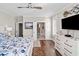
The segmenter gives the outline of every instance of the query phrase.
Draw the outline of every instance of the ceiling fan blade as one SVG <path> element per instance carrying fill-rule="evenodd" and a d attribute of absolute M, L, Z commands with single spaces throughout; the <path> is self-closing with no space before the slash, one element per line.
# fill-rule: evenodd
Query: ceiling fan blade
<path fill-rule="evenodd" d="M 19 8 L 25 8 L 23 7 L 16 7 Z"/>
<path fill-rule="evenodd" d="M 30 8 L 28 7 L 16 7 L 19 8 Z"/>
<path fill-rule="evenodd" d="M 33 7 L 31 8 L 42 9 L 42 7 L 41 7 Z"/>

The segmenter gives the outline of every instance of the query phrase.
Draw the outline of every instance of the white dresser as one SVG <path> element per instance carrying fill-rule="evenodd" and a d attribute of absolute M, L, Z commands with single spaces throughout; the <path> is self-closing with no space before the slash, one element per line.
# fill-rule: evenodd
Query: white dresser
<path fill-rule="evenodd" d="M 71 37 L 67 37 L 63 35 L 56 35 L 54 42 L 55 42 L 55 48 L 61 55 L 66 56 L 78 56 L 79 54 L 79 40 L 76 39 Z"/>

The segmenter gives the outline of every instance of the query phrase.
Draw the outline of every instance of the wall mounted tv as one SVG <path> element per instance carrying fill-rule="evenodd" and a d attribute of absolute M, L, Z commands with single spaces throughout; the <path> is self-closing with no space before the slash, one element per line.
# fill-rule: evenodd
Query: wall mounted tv
<path fill-rule="evenodd" d="M 76 15 L 62 19 L 62 29 L 66 29 L 75 30 L 79 30 L 79 14 L 77 15 Z"/>

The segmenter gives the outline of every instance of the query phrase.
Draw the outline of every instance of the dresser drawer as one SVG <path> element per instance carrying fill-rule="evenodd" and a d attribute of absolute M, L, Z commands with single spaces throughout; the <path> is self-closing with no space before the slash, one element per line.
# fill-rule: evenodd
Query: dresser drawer
<path fill-rule="evenodd" d="M 60 47 L 56 45 L 57 46 L 55 46 L 57 50 L 60 50 Z"/>
<path fill-rule="evenodd" d="M 63 55 L 66 56 L 72 56 L 67 53 L 65 51 Z"/>
<path fill-rule="evenodd" d="M 56 45 L 61 45 L 61 43 L 56 41 L 55 44 Z"/>
<path fill-rule="evenodd" d="M 58 46 L 59 48 L 63 48 L 63 47 L 62 43 L 58 42 L 55 42 L 55 46 Z"/>
<path fill-rule="evenodd" d="M 66 56 L 70 56 L 68 54 L 64 52 L 65 53 L 62 55 Z"/>
<path fill-rule="evenodd" d="M 61 39 L 56 39 L 56 41 L 54 42 L 61 43 L 63 42 L 59 40 Z"/>
<path fill-rule="evenodd" d="M 64 48 L 64 53 L 69 54 L 67 55 L 72 55 L 73 53 L 72 49 L 71 51 L 66 48 Z"/>
<path fill-rule="evenodd" d="M 73 48 L 65 45 L 64 48 L 66 48 L 68 51 L 73 52 Z"/>
<path fill-rule="evenodd" d="M 76 48 L 73 48 L 77 45 L 76 44 L 74 40 L 74 38 L 66 37 L 62 35 L 58 36 L 57 36 L 55 40 L 55 48 L 59 51 L 61 55 L 67 56 L 71 56 L 76 55 L 76 51 L 75 53 L 76 49 L 75 51 Z"/>
<path fill-rule="evenodd" d="M 68 49 L 69 51 L 73 51 L 74 47 L 74 46 L 69 44 L 65 42 L 64 43 L 64 48 Z"/>
<path fill-rule="evenodd" d="M 74 45 L 66 42 L 64 42 L 64 45 L 69 47 L 72 48 L 73 46 Z"/>
<path fill-rule="evenodd" d="M 60 41 L 60 39 L 58 38 L 56 38 L 56 41 Z"/>
<path fill-rule="evenodd" d="M 63 51 L 64 52 L 62 48 L 58 46 L 55 46 L 56 50 L 62 55 L 63 55 Z"/>
<path fill-rule="evenodd" d="M 73 39 L 66 39 L 65 42 L 67 44 L 70 46 L 76 45 L 75 44 Z"/>

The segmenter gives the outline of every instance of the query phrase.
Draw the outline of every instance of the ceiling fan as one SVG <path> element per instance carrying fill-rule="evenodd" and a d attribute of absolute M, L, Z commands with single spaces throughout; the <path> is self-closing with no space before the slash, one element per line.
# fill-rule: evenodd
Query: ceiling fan
<path fill-rule="evenodd" d="M 42 9 L 42 7 L 38 6 L 34 6 L 36 7 L 32 6 L 32 3 L 28 3 L 28 5 L 24 7 L 16 7 L 20 9 L 23 8 L 34 9 Z"/>

